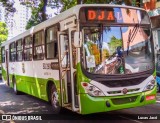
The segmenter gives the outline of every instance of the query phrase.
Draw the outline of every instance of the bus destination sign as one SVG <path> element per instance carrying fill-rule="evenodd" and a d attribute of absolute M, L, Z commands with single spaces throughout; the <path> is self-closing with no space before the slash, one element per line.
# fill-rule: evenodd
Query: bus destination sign
<path fill-rule="evenodd" d="M 95 7 L 89 7 L 87 8 L 82 8 L 80 11 L 80 21 L 83 23 L 92 22 L 96 23 L 103 22 L 107 23 L 105 22 L 118 23 L 123 23 L 124 19 L 123 21 L 123 15 L 125 15 L 121 13 L 124 11 L 125 12 L 127 11 L 123 10 L 120 8 L 104 7 L 105 8 Z"/>
<path fill-rule="evenodd" d="M 105 20 L 110 21 L 115 21 L 114 12 L 113 11 L 99 10 L 90 10 L 90 8 L 87 12 L 87 18 L 89 21 L 93 21 L 91 20 L 96 21 L 101 21 Z"/>

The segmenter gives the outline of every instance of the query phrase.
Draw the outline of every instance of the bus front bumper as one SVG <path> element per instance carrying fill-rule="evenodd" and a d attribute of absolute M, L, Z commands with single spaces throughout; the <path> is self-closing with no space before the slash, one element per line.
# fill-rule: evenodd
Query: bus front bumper
<path fill-rule="evenodd" d="M 88 114 L 92 113 L 105 112 L 115 110 L 123 109 L 127 108 L 131 108 L 135 107 L 142 106 L 155 103 L 156 101 L 156 85 L 153 90 L 145 92 L 144 92 L 133 94 L 124 95 L 120 96 L 102 97 L 92 97 L 87 94 L 80 94 L 80 98 L 81 106 L 80 113 L 83 114 Z"/>

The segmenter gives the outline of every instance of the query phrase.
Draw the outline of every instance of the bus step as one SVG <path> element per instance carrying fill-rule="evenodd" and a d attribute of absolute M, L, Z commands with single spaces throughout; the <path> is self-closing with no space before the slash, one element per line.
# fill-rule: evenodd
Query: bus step
<path fill-rule="evenodd" d="M 72 107 L 72 106 L 69 102 L 69 104 L 66 104 L 62 105 L 66 108 L 68 107 Z"/>
<path fill-rule="evenodd" d="M 75 95 L 75 107 L 78 108 L 79 108 L 78 97 L 78 95 Z"/>

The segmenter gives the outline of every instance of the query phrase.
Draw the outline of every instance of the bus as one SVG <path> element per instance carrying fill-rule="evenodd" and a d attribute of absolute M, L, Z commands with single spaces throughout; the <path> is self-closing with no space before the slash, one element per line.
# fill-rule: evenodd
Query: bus
<path fill-rule="evenodd" d="M 156 77 L 154 58 L 154 49 L 151 28 L 151 23 L 148 14 L 144 9 L 128 6 L 120 5 L 98 4 L 84 4 L 82 5 L 78 5 L 50 19 L 45 21 L 34 27 L 3 43 L 1 47 L 2 57 L 2 78 L 5 83 L 14 90 L 15 94 L 19 94 L 19 92 L 23 92 L 41 99 L 50 102 L 53 109 L 53 113 L 59 113 L 63 107 L 75 112 L 82 114 L 86 114 L 118 110 L 126 108 L 131 108 L 156 103 L 156 88 L 155 75 Z"/>

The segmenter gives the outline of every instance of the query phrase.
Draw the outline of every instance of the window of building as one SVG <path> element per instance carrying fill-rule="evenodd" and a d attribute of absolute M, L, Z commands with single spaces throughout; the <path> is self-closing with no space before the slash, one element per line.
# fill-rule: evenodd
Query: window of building
<path fill-rule="evenodd" d="M 57 35 L 58 27 L 56 26 L 54 26 L 52 27 L 47 30 L 46 43 L 46 58 L 49 59 L 58 58 L 58 52 L 57 39 Z"/>
<path fill-rule="evenodd" d="M 13 62 L 16 60 L 16 47 L 15 42 L 14 42 L 10 44 L 10 61 Z"/>
<path fill-rule="evenodd" d="M 23 59 L 23 49 L 22 40 L 21 39 L 17 41 L 16 44 L 17 47 L 16 50 L 17 48 L 16 57 L 17 55 L 16 60 L 18 61 L 22 61 Z"/>
<path fill-rule="evenodd" d="M 31 36 L 27 36 L 29 37 L 24 38 L 24 60 L 27 61 L 31 61 L 32 59 L 32 40 Z"/>
<path fill-rule="evenodd" d="M 39 32 L 34 34 L 34 59 L 36 60 L 40 60 L 44 59 L 44 32 L 42 31 Z"/>
<path fill-rule="evenodd" d="M 1 53 L 2 57 L 1 55 L 2 63 L 6 62 L 5 61 L 5 48 L 3 46 L 1 49 Z"/>

